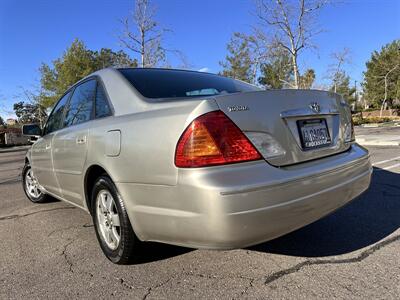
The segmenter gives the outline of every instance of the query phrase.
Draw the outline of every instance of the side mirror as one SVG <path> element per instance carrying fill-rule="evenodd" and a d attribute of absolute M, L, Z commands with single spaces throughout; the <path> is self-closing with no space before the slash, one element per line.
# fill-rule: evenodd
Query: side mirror
<path fill-rule="evenodd" d="M 25 136 L 38 137 L 42 136 L 42 131 L 39 125 L 35 124 L 32 124 L 28 125 L 23 125 L 22 128 L 22 134 Z"/>

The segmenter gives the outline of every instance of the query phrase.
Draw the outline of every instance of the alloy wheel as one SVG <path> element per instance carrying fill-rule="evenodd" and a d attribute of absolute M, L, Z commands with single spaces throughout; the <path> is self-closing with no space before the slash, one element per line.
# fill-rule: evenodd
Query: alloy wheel
<path fill-rule="evenodd" d="M 121 238 L 120 220 L 114 199 L 110 192 L 106 190 L 101 190 L 98 194 L 96 199 L 96 203 L 97 219 L 101 235 L 103 239 L 107 245 L 111 250 L 115 250 L 118 248 Z"/>
<path fill-rule="evenodd" d="M 32 169 L 29 169 L 26 173 L 25 178 L 25 182 L 26 190 L 30 197 L 36 198 L 40 197 L 42 193 L 39 187 L 41 186 L 39 184 L 33 173 Z"/>

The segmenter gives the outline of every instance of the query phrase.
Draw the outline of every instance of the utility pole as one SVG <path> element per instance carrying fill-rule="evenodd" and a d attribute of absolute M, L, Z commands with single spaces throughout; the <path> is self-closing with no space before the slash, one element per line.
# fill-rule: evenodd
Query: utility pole
<path fill-rule="evenodd" d="M 354 98 L 356 103 L 357 101 L 357 80 L 355 80 L 354 83 L 354 89 L 355 87 L 354 93 Z"/>
<path fill-rule="evenodd" d="M 354 111 L 357 111 L 357 80 L 355 80 L 354 83 Z"/>

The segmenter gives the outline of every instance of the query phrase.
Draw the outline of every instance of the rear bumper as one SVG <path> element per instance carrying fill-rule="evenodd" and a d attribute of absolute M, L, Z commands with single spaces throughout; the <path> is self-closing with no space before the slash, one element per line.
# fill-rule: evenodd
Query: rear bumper
<path fill-rule="evenodd" d="M 339 208 L 362 193 L 369 187 L 372 170 L 367 150 L 354 144 L 348 152 L 319 160 L 285 168 L 275 168 L 264 162 L 255 162 L 222 167 L 187 170 L 179 170 L 178 184 L 174 186 L 160 186 L 125 183 L 116 183 L 124 200 L 135 231 L 141 240 L 157 241 L 197 248 L 222 249 L 238 248 L 257 244 L 278 237 L 315 221 Z"/>

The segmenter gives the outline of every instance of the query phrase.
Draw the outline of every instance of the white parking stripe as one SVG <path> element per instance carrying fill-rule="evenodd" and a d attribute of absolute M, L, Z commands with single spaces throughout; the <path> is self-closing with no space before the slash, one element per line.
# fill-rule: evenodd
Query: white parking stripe
<path fill-rule="evenodd" d="M 398 163 L 384 168 L 376 169 L 375 171 L 389 170 L 397 167 L 400 167 L 400 163 Z"/>
<path fill-rule="evenodd" d="M 379 161 L 373 164 L 375 166 L 381 164 L 382 164 L 395 160 L 400 159 L 400 156 L 390 159 L 381 161 Z"/>

